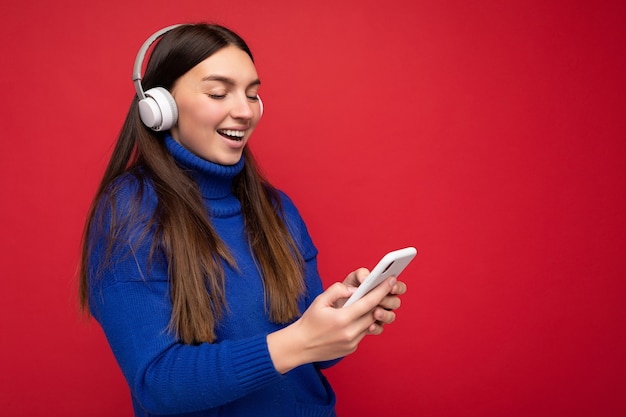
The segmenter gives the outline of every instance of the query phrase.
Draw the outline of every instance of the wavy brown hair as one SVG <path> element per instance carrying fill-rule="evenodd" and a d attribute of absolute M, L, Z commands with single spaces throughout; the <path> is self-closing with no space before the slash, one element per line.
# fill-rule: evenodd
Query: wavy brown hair
<path fill-rule="evenodd" d="M 144 234 L 154 231 L 151 247 L 151 262 L 163 253 L 168 264 L 168 274 L 171 290 L 172 312 L 169 327 L 185 343 L 213 342 L 215 338 L 215 327 L 226 307 L 223 261 L 235 266 L 234 259 L 211 225 L 197 185 L 191 177 L 179 168 L 165 146 L 164 133 L 155 132 L 144 126 L 138 114 L 138 99 L 134 97 L 125 121 L 89 212 L 83 237 L 79 287 L 79 297 L 82 310 L 88 312 L 90 271 L 98 270 L 90 265 L 90 239 L 106 223 L 98 208 L 106 204 L 114 209 L 120 186 L 118 178 L 131 172 L 140 182 L 140 192 L 146 180 L 152 187 L 158 199 L 156 210 L 145 225 Z M 240 201 L 249 242 L 262 275 L 270 319 L 277 323 L 287 323 L 300 315 L 298 300 L 304 293 L 303 260 L 285 224 L 278 192 L 260 173 L 250 151 L 246 148 L 243 154 L 245 161 L 243 171 L 234 179 L 233 192 Z M 150 57 L 142 84 L 146 90 L 158 86 L 171 89 L 176 80 L 196 65 L 224 47 L 233 45 L 244 51 L 253 59 L 249 48 L 237 34 L 219 25 L 196 24 L 180 26 L 167 33 L 159 40 Z M 115 244 L 125 229 L 137 219 L 118 219 L 113 210 L 107 232 L 108 248 L 106 258 L 111 258 Z M 139 192 L 134 196 L 134 206 L 138 207 L 143 195 Z"/>

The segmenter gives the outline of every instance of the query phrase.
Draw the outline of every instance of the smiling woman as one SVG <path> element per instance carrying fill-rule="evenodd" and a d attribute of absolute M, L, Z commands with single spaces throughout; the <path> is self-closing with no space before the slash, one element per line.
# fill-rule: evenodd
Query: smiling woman
<path fill-rule="evenodd" d="M 138 96 L 133 102 L 89 214 L 83 242 L 80 295 L 82 304 L 100 323 L 131 390 L 135 415 L 212 415 L 334 416 L 335 394 L 320 371 L 353 352 L 366 334 L 380 334 L 384 325 L 392 323 L 406 286 L 392 278 L 350 307 L 339 309 L 368 273 L 359 268 L 324 292 L 317 268 L 317 251 L 297 210 L 289 198 L 274 187 L 258 173 L 247 144 L 263 112 L 257 93 L 260 83 L 250 50 L 239 36 L 220 25 L 179 25 L 156 33 L 141 49 L 137 61 L 141 64 L 143 51 L 162 34 L 149 60 L 143 82 L 137 71 L 134 75 Z"/>

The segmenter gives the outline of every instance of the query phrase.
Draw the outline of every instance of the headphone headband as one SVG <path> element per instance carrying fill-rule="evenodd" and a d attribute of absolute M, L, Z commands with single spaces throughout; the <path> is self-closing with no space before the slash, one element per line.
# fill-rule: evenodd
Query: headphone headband
<path fill-rule="evenodd" d="M 144 59 L 147 52 L 149 48 L 155 41 L 166 33 L 177 27 L 182 26 L 182 24 L 175 24 L 162 29 L 156 32 L 147 39 L 141 47 L 136 57 L 134 65 L 132 78 L 136 89 L 137 95 L 141 100 L 146 98 L 141 82 L 142 78 L 141 72 Z"/>

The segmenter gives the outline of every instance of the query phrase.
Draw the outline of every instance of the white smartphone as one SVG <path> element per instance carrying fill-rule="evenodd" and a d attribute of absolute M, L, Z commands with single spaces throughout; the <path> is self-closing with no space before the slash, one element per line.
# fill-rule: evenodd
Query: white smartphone
<path fill-rule="evenodd" d="M 380 284 L 387 278 L 392 275 L 397 277 L 405 268 L 417 254 L 417 250 L 413 247 L 405 248 L 390 252 L 383 257 L 343 306 L 347 307 L 355 302 Z"/>

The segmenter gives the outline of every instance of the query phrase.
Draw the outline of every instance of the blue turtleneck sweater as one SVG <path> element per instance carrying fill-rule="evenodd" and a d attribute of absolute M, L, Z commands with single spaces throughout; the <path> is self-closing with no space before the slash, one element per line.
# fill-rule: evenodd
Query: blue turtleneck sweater
<path fill-rule="evenodd" d="M 129 224 L 128 238 L 114 244 L 113 259 L 104 259 L 108 242 L 108 226 L 90 235 L 90 307 L 93 315 L 103 328 L 113 352 L 129 385 L 136 416 L 170 415 L 185 416 L 290 416 L 334 416 L 335 396 L 320 370 L 334 362 L 303 365 L 283 375 L 275 370 L 268 351 L 266 335 L 282 327 L 271 322 L 264 307 L 264 292 L 262 282 L 246 239 L 240 204 L 231 191 L 233 179 L 243 168 L 243 159 L 234 166 L 217 165 L 197 157 L 168 136 L 165 144 L 181 168 L 191 172 L 199 186 L 213 227 L 234 256 L 238 271 L 225 264 L 227 310 L 216 329 L 217 339 L 214 344 L 185 345 L 168 331 L 171 309 L 167 265 L 162 255 L 149 262 L 151 236 L 141 239 L 142 224 Z M 306 262 L 305 277 L 307 292 L 300 305 L 302 312 L 323 289 L 316 265 L 317 251 L 297 210 L 291 201 L 281 193 L 286 223 Z M 117 182 L 123 187 L 115 203 L 116 216 L 122 219 L 128 215 L 133 197 L 142 186 L 134 176 L 127 174 Z M 139 209 L 150 218 L 156 207 L 156 194 L 146 180 Z M 107 204 L 101 204 L 98 211 L 107 219 L 112 214 Z"/>

